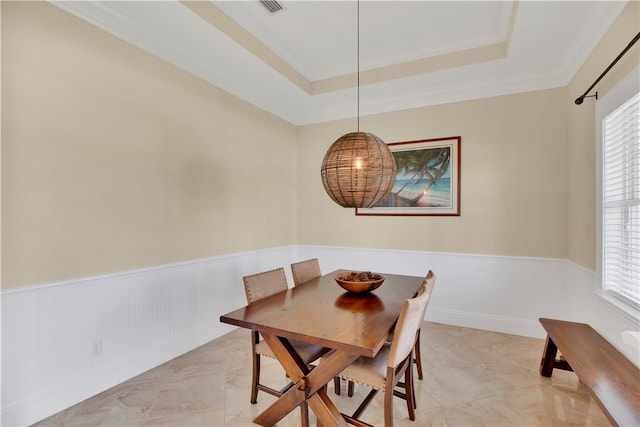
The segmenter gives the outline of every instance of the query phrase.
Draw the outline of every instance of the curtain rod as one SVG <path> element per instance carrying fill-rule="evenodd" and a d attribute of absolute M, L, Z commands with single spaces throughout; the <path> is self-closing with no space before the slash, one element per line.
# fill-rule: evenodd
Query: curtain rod
<path fill-rule="evenodd" d="M 585 97 L 595 97 L 597 100 L 597 91 L 595 95 L 587 96 L 587 95 L 593 88 L 608 72 L 619 60 L 640 38 L 640 31 L 623 50 L 613 61 L 602 73 L 584 93 L 584 94 L 579 97 L 575 99 L 575 104 L 579 105 L 583 103 Z"/>

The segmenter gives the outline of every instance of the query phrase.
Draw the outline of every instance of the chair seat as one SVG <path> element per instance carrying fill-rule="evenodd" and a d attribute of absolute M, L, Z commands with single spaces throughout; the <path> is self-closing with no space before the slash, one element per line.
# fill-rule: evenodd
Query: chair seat
<path fill-rule="evenodd" d="M 385 390 L 385 384 L 387 372 L 389 352 L 391 347 L 391 343 L 385 343 L 375 358 L 364 357 L 360 357 L 346 368 L 339 374 L 341 378 L 373 388 L 377 390 Z"/>
<path fill-rule="evenodd" d="M 309 364 L 324 355 L 329 350 L 326 348 L 321 346 L 309 344 L 291 340 L 290 342 L 305 364 Z M 275 359 L 276 357 L 271 349 L 265 341 L 260 341 L 256 346 L 256 352 L 261 355 Z"/>

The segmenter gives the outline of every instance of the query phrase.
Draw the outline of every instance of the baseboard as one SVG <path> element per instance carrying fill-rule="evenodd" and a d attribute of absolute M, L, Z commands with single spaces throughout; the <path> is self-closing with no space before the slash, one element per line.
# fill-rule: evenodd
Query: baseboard
<path fill-rule="evenodd" d="M 0 426 L 19 426 L 28 425 L 48 417 L 62 410 L 147 371 L 168 361 L 228 332 L 233 329 L 217 323 L 204 327 L 173 342 L 159 344 L 154 348 L 142 350 L 128 355 L 125 363 L 117 369 L 111 366 L 85 372 L 80 375 L 75 375 L 51 388 L 14 404 L 3 408 Z"/>
<path fill-rule="evenodd" d="M 425 320 L 433 322 L 470 328 L 479 329 L 515 335 L 526 336 L 536 338 L 545 338 L 544 330 L 537 321 L 515 318 L 497 316 L 481 313 L 465 312 L 437 307 L 430 307 Z"/>

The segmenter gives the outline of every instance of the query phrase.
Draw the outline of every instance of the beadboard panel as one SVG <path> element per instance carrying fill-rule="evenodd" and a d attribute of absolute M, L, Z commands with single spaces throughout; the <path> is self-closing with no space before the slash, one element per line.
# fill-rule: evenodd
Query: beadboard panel
<path fill-rule="evenodd" d="M 359 270 L 376 269 L 381 272 L 416 275 L 425 275 L 430 268 L 436 273 L 437 281 L 426 315 L 426 320 L 435 322 L 545 339 L 546 333 L 537 320 L 541 317 L 555 318 L 589 324 L 636 365 L 640 367 L 640 356 L 635 346 L 624 342 L 622 334 L 626 331 L 640 331 L 640 319 L 638 311 L 621 309 L 620 305 L 602 295 L 600 281 L 596 272 L 564 259 L 552 259 L 463 254 L 315 246 L 300 246 L 298 248 L 298 259 L 318 257 L 323 271 L 330 271 L 340 268 Z"/>
<path fill-rule="evenodd" d="M 550 317 L 590 323 L 615 345 L 620 347 L 622 330 L 633 330 L 634 322 L 604 304 L 594 291 L 597 286 L 594 273 L 565 260 L 356 248 L 301 245 L 246 252 L 190 262 L 2 292 L 2 425 L 29 425 L 226 333 L 232 328 L 219 322 L 219 315 L 246 304 L 241 276 L 283 266 L 291 287 L 292 282 L 289 266 L 291 262 L 317 257 L 324 273 L 341 268 L 423 276 L 431 269 L 437 274 L 437 283 L 425 318 L 429 321 L 541 338 L 545 336 L 537 318 Z M 97 340 L 102 340 L 102 354 L 94 357 L 93 348 Z"/>
<path fill-rule="evenodd" d="M 436 273 L 437 280 L 425 320 L 468 327 L 541 338 L 546 336 L 538 321 L 538 317 L 557 317 L 565 311 L 567 261 L 560 259 L 524 258 L 466 254 L 433 253 L 427 252 L 315 246 L 299 245 L 297 254 L 300 259 L 318 257 L 323 271 L 332 271 L 338 268 L 361 270 L 375 269 L 380 272 L 425 276 L 429 268 Z"/>
<path fill-rule="evenodd" d="M 229 331 L 233 327 L 219 323 L 219 315 L 246 304 L 241 276 L 289 264 L 295 260 L 295 246 L 287 246 L 103 276 L 2 292 L 2 410 L 1 425 L 29 425 L 203 344 Z M 95 356 L 92 348 L 101 340 L 102 354 Z M 293 283 L 288 271 L 289 284 Z"/>

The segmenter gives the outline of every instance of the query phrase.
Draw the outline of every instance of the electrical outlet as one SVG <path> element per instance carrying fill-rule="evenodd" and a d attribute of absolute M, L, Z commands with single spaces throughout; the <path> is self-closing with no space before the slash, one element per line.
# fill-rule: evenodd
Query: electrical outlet
<path fill-rule="evenodd" d="M 92 343 L 92 357 L 97 357 L 101 355 L 102 353 L 102 340 L 101 338 L 96 340 Z"/>

